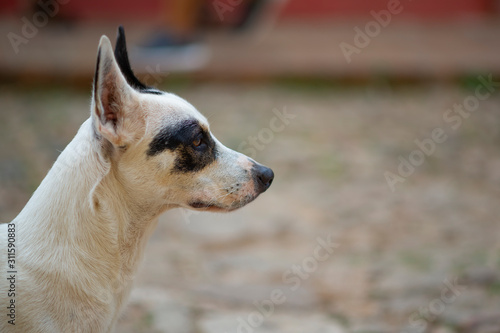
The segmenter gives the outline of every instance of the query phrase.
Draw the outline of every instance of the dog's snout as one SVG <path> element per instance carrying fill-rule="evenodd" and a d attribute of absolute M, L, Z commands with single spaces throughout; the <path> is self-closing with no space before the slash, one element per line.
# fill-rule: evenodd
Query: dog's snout
<path fill-rule="evenodd" d="M 256 181 L 257 188 L 259 192 L 263 192 L 267 190 L 270 186 L 274 178 L 274 174 L 272 170 L 270 168 L 260 165 L 256 165 L 254 168 L 254 172 L 255 172 L 254 176 Z"/>

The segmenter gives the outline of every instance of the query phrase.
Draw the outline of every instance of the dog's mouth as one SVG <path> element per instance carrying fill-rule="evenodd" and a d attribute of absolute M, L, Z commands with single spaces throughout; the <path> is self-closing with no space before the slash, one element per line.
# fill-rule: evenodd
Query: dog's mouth
<path fill-rule="evenodd" d="M 198 201 L 189 202 L 189 206 L 194 209 L 198 210 L 216 212 L 228 212 L 233 211 L 244 206 L 254 200 L 258 195 L 252 196 L 247 194 L 242 200 L 234 201 L 229 205 L 223 205 L 219 203 L 212 202 Z"/>
<path fill-rule="evenodd" d="M 189 206 L 194 209 L 206 211 L 231 211 L 227 208 L 219 205 L 214 203 L 208 203 L 200 201 L 197 201 L 189 203 Z"/>

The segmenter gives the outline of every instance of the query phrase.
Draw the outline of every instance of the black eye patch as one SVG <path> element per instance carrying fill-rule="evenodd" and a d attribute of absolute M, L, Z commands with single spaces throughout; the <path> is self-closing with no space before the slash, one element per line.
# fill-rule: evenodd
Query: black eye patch
<path fill-rule="evenodd" d="M 166 150 L 174 151 L 182 144 L 188 144 L 191 139 L 195 136 L 196 132 L 200 127 L 196 121 L 190 120 L 186 120 L 175 126 L 167 126 L 162 129 L 155 137 L 152 141 L 149 146 L 150 148 L 147 153 L 148 156 L 153 156 L 158 154 Z"/>
<path fill-rule="evenodd" d="M 201 170 L 214 161 L 217 154 L 214 141 L 208 131 L 202 128 L 196 120 L 186 120 L 174 126 L 167 126 L 161 130 L 151 142 L 147 154 L 149 156 L 154 156 L 166 150 L 169 150 L 177 154 L 173 170 L 179 172 L 192 172 Z M 198 140 L 201 140 L 201 144 L 195 145 Z"/>

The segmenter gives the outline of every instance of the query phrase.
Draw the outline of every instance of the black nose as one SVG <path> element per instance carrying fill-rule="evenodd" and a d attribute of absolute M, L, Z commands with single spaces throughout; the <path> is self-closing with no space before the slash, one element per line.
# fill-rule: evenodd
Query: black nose
<path fill-rule="evenodd" d="M 257 189 L 261 193 L 267 190 L 270 186 L 274 178 L 274 174 L 272 170 L 262 165 L 255 165 L 254 168 L 254 177 Z"/>

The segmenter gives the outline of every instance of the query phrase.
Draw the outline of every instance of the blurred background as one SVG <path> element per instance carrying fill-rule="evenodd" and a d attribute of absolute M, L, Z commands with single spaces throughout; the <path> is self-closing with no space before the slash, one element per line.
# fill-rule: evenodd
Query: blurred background
<path fill-rule="evenodd" d="M 496 0 L 273 0 L 145 0 L 141 1 L 53 0 L 4 0 L 0 1 L 0 181 L 0 221 L 7 222 L 16 216 L 89 113 L 91 89 L 99 37 L 104 34 L 114 41 L 118 24 L 125 26 L 132 65 L 143 82 L 186 98 L 210 119 L 212 132 L 226 145 L 247 154 L 274 169 L 276 177 L 272 187 L 255 202 L 232 214 L 197 213 L 179 209 L 165 213 L 151 239 L 128 305 L 115 332 L 222 333 L 465 332 L 500 333 L 500 45 L 500 1 Z"/>

